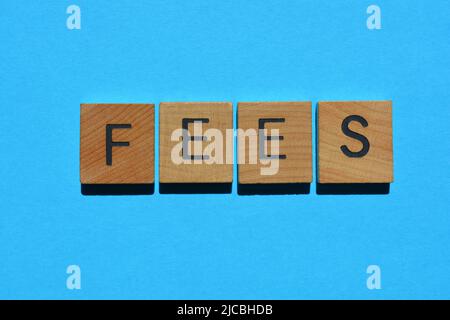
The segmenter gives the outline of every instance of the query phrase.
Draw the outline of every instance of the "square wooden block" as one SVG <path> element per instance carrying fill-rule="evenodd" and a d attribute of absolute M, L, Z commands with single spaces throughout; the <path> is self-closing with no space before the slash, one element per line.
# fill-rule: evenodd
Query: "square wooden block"
<path fill-rule="evenodd" d="M 312 119 L 311 102 L 239 102 L 238 107 L 238 151 L 238 178 L 240 184 L 264 184 L 299 183 L 311 183 L 312 179 Z M 260 160 L 269 157 L 275 157 L 279 158 L 273 166 L 278 165 L 278 170 L 268 170 L 269 165 L 267 159 L 263 162 Z M 253 157 L 256 153 L 257 159 L 256 165 L 250 161 L 251 154 L 250 149 L 251 141 L 253 136 L 253 141 L 257 140 L 257 145 L 253 147 Z M 276 138 L 279 145 L 279 151 L 271 154 L 271 145 Z M 279 129 L 277 137 L 271 133 L 273 129 Z M 249 134 L 243 138 L 239 137 L 240 133 L 245 135 L 245 131 Z M 259 129 L 266 129 L 264 134 L 259 134 Z"/>
<path fill-rule="evenodd" d="M 154 104 L 81 104 L 80 131 L 80 179 L 82 184 L 154 184 Z"/>
<path fill-rule="evenodd" d="M 159 177 L 161 183 L 231 183 L 233 174 L 233 118 L 232 103 L 223 102 L 180 102 L 178 103 L 161 103 L 159 113 L 159 129 L 160 133 L 159 142 Z M 211 152 L 212 144 L 216 139 L 211 136 L 205 136 L 208 132 L 217 133 L 223 137 L 221 145 L 219 140 L 215 152 Z M 180 135 L 184 127 L 186 136 Z"/>
<path fill-rule="evenodd" d="M 319 102 L 318 113 L 318 165 L 319 183 L 389 183 L 393 181 L 393 158 L 392 135 L 392 101 L 349 101 L 347 102 Z"/>

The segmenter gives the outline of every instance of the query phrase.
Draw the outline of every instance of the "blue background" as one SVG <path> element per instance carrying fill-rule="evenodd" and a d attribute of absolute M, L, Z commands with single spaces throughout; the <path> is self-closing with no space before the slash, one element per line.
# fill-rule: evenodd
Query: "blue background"
<path fill-rule="evenodd" d="M 82 30 L 67 30 L 66 23 L 68 1 L 2 1 L 0 5 L 0 121 L 1 125 L 0 190 L 0 298 L 188 298 L 285 299 L 318 298 L 450 298 L 449 173 L 449 21 L 447 1 L 376 1 L 382 12 L 382 30 L 368 31 L 366 9 L 372 1 L 286 1 L 200 0 L 178 1 L 94 1 L 78 0 L 72 3 L 81 6 Z M 318 100 L 371 100 L 393 99 L 395 179 L 389 195 L 353 196 L 316 196 L 314 183 L 310 195 L 286 196 L 237 196 L 235 175 L 232 195 L 160 195 L 157 187 L 153 196 L 82 197 L 79 182 L 79 103 L 90 102 L 233 101 L 312 100 L 315 110 Z M 77 263 L 82 269 L 82 290 L 66 290 L 66 266 Z M 369 264 L 381 265 L 382 290 L 368 290 L 366 269 Z"/>

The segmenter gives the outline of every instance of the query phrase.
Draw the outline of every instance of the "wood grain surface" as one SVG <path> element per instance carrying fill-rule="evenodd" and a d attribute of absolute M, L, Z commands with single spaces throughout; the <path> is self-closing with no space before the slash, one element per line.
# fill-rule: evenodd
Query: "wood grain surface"
<path fill-rule="evenodd" d="M 287 183 L 310 183 L 312 180 L 312 119 L 311 102 L 240 102 L 238 105 L 238 128 L 244 130 L 253 129 L 258 131 L 259 119 L 278 118 L 284 119 L 283 123 L 274 123 L 270 122 L 266 123 L 267 134 L 270 134 L 270 129 L 279 129 L 279 136 L 283 136 L 283 140 L 279 141 L 279 154 L 285 155 L 287 159 L 279 159 L 279 168 L 277 173 L 273 175 L 261 175 L 261 168 L 269 166 L 267 164 L 263 164 L 259 161 L 255 164 L 249 164 L 249 139 L 246 139 L 245 144 L 239 143 L 244 141 L 238 138 L 238 155 L 245 151 L 245 164 L 239 163 L 238 170 L 238 179 L 240 184 L 264 184 Z M 267 148 L 270 153 L 270 141 L 268 141 Z M 259 142 L 258 144 L 258 160 L 259 158 Z"/>
<path fill-rule="evenodd" d="M 393 181 L 393 158 L 392 135 L 392 101 L 343 101 L 345 102 L 319 102 L 318 111 L 318 176 L 319 183 L 389 183 Z M 350 157 L 344 154 L 340 147 L 345 146 L 352 152 L 357 152 L 363 150 L 363 145 L 361 141 L 343 133 L 342 122 L 348 117 L 353 115 L 360 116 L 368 122 L 366 128 L 359 121 L 352 121 L 347 125 L 350 130 L 366 137 L 370 145 L 368 153 L 361 157 Z"/>
<path fill-rule="evenodd" d="M 149 184 L 154 183 L 154 104 L 81 104 L 80 111 L 80 179 L 82 184 Z M 129 146 L 112 146 L 112 165 L 106 165 L 106 124 L 131 124 L 131 129 L 112 129 L 112 141 L 129 142 Z"/>
<path fill-rule="evenodd" d="M 160 103 L 159 118 L 159 178 L 161 183 L 231 183 L 233 176 L 233 164 L 225 162 L 221 164 L 217 163 L 209 164 L 203 163 L 177 164 L 173 162 L 171 157 L 172 149 L 182 140 L 176 141 L 171 141 L 171 136 L 174 130 L 182 128 L 182 122 L 183 118 L 207 118 L 210 122 L 202 124 L 202 130 L 205 131 L 210 128 L 214 128 L 219 130 L 225 139 L 227 129 L 233 129 L 233 118 L 232 103 L 224 102 L 184 102 L 168 103 Z M 223 152 L 224 158 L 227 151 L 226 147 L 226 143 L 223 143 Z M 189 126 L 189 134 L 193 136 L 192 126 Z M 209 142 L 204 141 L 201 146 L 205 148 Z M 230 151 L 232 156 L 232 145 Z"/>

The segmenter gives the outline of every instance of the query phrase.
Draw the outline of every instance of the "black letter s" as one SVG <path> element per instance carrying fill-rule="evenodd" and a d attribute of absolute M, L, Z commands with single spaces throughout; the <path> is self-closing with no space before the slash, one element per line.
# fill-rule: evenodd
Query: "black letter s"
<path fill-rule="evenodd" d="M 368 122 L 364 118 L 358 115 L 350 115 L 343 120 L 341 127 L 343 133 L 347 136 L 355 139 L 361 142 L 363 146 L 361 150 L 357 152 L 353 152 L 349 150 L 347 146 L 343 145 L 341 147 L 342 152 L 348 157 L 356 158 L 360 158 L 365 156 L 369 152 L 370 146 L 368 139 L 364 136 L 349 129 L 350 122 L 355 121 L 359 122 L 363 127 L 368 127 Z"/>

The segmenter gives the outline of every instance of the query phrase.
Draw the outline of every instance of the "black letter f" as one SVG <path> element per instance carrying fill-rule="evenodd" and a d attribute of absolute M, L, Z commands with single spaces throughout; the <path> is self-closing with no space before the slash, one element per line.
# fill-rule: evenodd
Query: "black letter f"
<path fill-rule="evenodd" d="M 111 166 L 112 166 L 112 147 L 115 146 L 129 146 L 129 142 L 116 142 L 112 141 L 112 133 L 113 129 L 128 129 L 132 127 L 131 124 L 107 124 L 106 127 L 106 165 Z"/>

